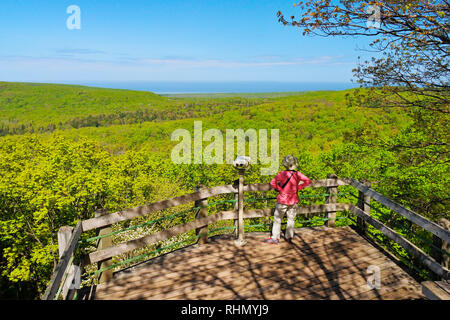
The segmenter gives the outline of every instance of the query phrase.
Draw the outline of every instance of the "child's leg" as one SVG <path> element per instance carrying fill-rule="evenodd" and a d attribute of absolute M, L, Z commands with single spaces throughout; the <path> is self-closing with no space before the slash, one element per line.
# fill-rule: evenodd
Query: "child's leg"
<path fill-rule="evenodd" d="M 276 206 L 274 214 L 274 220 L 272 230 L 272 239 L 280 239 L 281 225 L 281 221 L 286 211 L 287 206 L 279 203 L 277 203 Z"/>
<path fill-rule="evenodd" d="M 287 216 L 286 238 L 286 239 L 290 239 L 293 238 L 294 234 L 295 218 L 297 213 L 298 205 L 296 204 L 288 207 L 286 212 Z"/>

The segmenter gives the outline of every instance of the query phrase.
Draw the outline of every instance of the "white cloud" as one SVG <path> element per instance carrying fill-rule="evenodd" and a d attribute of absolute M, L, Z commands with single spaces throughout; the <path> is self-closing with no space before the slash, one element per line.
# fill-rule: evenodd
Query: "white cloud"
<path fill-rule="evenodd" d="M 213 59 L 196 59 L 188 57 L 139 58 L 118 56 L 105 58 L 91 55 L 89 51 L 79 50 L 73 50 L 78 54 L 64 56 L 64 55 L 34 57 L 30 56 L 0 56 L 0 81 L 38 81 L 61 80 L 144 80 L 167 81 L 213 80 L 248 81 L 260 80 L 277 81 L 338 81 L 344 76 L 348 78 L 347 74 L 351 69 L 348 65 L 354 65 L 354 62 L 348 62 L 344 56 L 324 56 L 288 59 L 274 56 L 237 60 Z"/>
<path fill-rule="evenodd" d="M 259 67 L 294 66 L 320 64 L 332 65 L 339 64 L 353 64 L 353 62 L 347 62 L 344 60 L 344 56 L 323 56 L 308 58 L 282 59 L 278 56 L 272 56 L 268 57 L 260 57 L 259 59 L 249 60 L 233 60 L 205 59 L 162 58 L 149 58 L 136 60 L 137 63 L 141 63 L 145 65 L 162 65 L 180 67 L 207 67 L 228 68 Z"/>

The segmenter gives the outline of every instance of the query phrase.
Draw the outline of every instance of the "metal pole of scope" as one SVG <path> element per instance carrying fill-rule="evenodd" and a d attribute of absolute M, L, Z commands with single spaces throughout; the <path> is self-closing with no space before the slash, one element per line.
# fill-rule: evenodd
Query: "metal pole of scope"
<path fill-rule="evenodd" d="M 238 200 L 238 239 L 235 240 L 235 244 L 238 246 L 243 246 L 246 242 L 244 238 L 244 216 L 243 218 L 244 210 L 244 175 L 245 171 L 244 169 L 240 169 L 238 170 L 239 174 L 239 179 Z"/>

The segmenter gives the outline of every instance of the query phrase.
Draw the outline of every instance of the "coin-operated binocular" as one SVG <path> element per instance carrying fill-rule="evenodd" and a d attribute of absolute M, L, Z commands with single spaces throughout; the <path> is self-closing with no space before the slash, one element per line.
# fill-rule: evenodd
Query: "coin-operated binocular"
<path fill-rule="evenodd" d="M 246 156 L 239 156 L 233 161 L 233 165 L 235 169 L 242 170 L 246 170 L 250 167 L 251 161 L 250 157 Z"/>

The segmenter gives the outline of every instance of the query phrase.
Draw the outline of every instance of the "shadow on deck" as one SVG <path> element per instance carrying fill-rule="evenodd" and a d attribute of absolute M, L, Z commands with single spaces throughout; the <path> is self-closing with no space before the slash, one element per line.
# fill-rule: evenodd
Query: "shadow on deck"
<path fill-rule="evenodd" d="M 274 299 L 282 300 L 327 299 L 393 299 L 423 299 L 420 284 L 381 251 L 348 227 L 338 228 L 317 227 L 297 229 L 292 245 L 282 240 L 277 246 L 262 242 L 267 233 L 246 233 L 247 244 L 243 247 L 235 247 L 232 235 L 218 236 L 211 238 L 207 244 L 191 246 L 148 261 L 130 269 L 116 273 L 112 281 L 98 285 L 93 291 L 92 299 L 106 300 L 175 299 L 191 300 Z M 373 266 L 380 271 L 380 287 L 369 286 L 374 275 L 368 271 L 369 266 Z"/>

